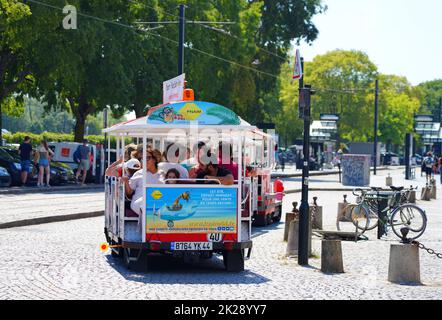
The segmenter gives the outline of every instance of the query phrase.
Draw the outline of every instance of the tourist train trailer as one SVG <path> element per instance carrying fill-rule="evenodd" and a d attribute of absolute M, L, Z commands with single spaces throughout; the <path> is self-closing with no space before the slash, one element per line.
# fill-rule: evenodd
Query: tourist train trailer
<path fill-rule="evenodd" d="M 146 268 L 152 252 L 171 254 L 177 257 L 191 258 L 211 258 L 213 253 L 222 254 L 225 267 L 229 271 L 244 271 L 244 259 L 250 257 L 252 245 L 252 221 L 255 220 L 258 225 L 264 225 L 274 220 L 280 221 L 282 204 L 273 193 L 269 172 L 274 165 L 274 142 L 272 137 L 243 120 L 227 108 L 213 103 L 197 101 L 181 101 L 158 106 L 150 109 L 147 116 L 113 126 L 104 130 L 110 138 L 115 136 L 117 143 L 117 158 L 123 155 L 126 142 L 131 141 L 143 144 L 143 150 L 147 150 L 148 143 L 163 153 L 171 143 L 192 147 L 200 141 L 205 141 L 208 145 L 217 146 L 213 141 L 226 140 L 232 146 L 233 158 L 238 167 L 238 178 L 233 185 L 223 185 L 216 179 L 210 183 L 195 184 L 195 179 L 180 180 L 177 184 L 148 184 L 146 179 L 147 173 L 143 165 L 143 203 L 142 214 L 138 215 L 133 212 L 125 196 L 125 186 L 119 177 L 105 176 L 105 235 L 114 256 L 122 257 L 127 268 Z M 143 152 L 143 163 L 146 163 L 146 152 Z"/>

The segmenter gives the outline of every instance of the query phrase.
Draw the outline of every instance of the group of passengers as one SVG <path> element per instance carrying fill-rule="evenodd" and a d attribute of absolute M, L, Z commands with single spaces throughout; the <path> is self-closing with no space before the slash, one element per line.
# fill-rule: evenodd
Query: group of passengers
<path fill-rule="evenodd" d="M 152 145 L 148 144 L 145 157 L 146 184 L 172 184 L 183 183 L 187 184 L 196 183 L 201 184 L 205 183 L 212 184 L 232 185 L 238 178 L 238 165 L 233 161 L 232 150 L 232 145 L 221 142 L 218 147 L 218 157 L 211 151 L 210 147 L 203 142 L 199 142 L 195 148 L 195 156 L 191 158 L 191 150 L 183 147 L 175 143 L 168 146 L 163 154 L 158 150 L 153 148 Z M 125 184 L 125 188 L 126 196 L 131 199 L 131 209 L 138 214 L 142 213 L 143 201 L 143 158 L 143 145 L 129 144 L 125 149 L 125 155 L 117 161 L 110 165 L 106 171 L 106 176 L 121 177 L 121 181 Z M 230 151 L 226 149 L 230 147 Z"/>

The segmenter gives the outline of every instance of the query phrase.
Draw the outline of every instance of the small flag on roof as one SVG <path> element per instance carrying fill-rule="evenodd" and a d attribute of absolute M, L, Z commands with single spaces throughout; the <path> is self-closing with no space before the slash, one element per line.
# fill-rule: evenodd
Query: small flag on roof
<path fill-rule="evenodd" d="M 300 53 L 298 48 L 296 51 L 295 61 L 295 65 L 294 70 L 293 79 L 300 79 L 303 75 L 302 65 L 301 62 L 301 58 Z"/>

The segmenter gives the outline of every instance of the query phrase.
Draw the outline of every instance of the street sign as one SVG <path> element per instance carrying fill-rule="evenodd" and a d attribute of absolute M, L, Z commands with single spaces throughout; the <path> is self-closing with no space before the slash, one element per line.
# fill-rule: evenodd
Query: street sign
<path fill-rule="evenodd" d="M 295 79 L 299 80 L 303 75 L 302 65 L 301 62 L 301 58 L 300 53 L 298 48 L 296 51 L 295 61 L 295 65 L 294 70 L 293 79 Z"/>
<path fill-rule="evenodd" d="M 163 104 L 169 103 L 171 102 L 182 101 L 183 99 L 183 95 L 185 80 L 185 74 L 181 74 L 180 76 L 174 78 L 167 81 L 163 82 Z"/>

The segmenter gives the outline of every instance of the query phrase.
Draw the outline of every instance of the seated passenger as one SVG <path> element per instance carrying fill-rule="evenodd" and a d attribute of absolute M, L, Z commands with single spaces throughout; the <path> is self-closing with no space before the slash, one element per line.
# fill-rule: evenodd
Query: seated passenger
<path fill-rule="evenodd" d="M 223 143 L 222 140 L 219 144 L 218 155 L 218 164 L 224 168 L 228 170 L 233 174 L 234 180 L 238 180 L 238 165 L 237 163 L 233 161 L 233 152 L 232 145 L 227 143 Z"/>
<path fill-rule="evenodd" d="M 180 163 L 179 165 L 180 149 L 180 145 L 176 144 L 172 144 L 167 147 L 165 154 L 165 158 L 166 162 L 161 162 L 158 164 L 158 168 L 164 172 L 168 172 L 170 169 L 174 169 L 178 171 L 182 179 L 187 179 L 189 178 L 189 174 L 187 170 Z"/>
<path fill-rule="evenodd" d="M 122 176 L 126 176 L 130 178 L 138 171 L 141 169 L 141 163 L 136 159 L 131 159 L 124 163 L 123 167 L 123 171 Z"/>
<path fill-rule="evenodd" d="M 166 184 L 176 184 L 179 182 L 176 180 L 172 180 L 174 179 L 180 179 L 180 174 L 178 171 L 178 170 L 171 168 L 173 169 L 168 170 L 165 177 Z M 169 180 L 170 178 L 171 180 Z"/>
<path fill-rule="evenodd" d="M 206 170 L 206 166 L 208 163 L 212 163 L 216 162 L 216 158 L 214 154 L 213 155 L 209 147 L 203 142 L 199 142 L 197 146 L 196 155 L 197 159 L 196 160 L 197 164 L 189 171 L 189 175 L 191 179 L 193 179 L 197 178 L 198 174 L 205 171 Z M 215 157 L 215 159 L 212 158 Z"/>
<path fill-rule="evenodd" d="M 128 196 L 132 195 L 131 208 L 134 212 L 140 215 L 142 212 L 143 205 L 145 205 L 143 201 L 143 170 L 138 170 L 130 179 L 127 177 L 121 177 L 125 184 L 125 189 Z M 160 151 L 150 148 L 147 149 L 145 171 L 146 169 L 146 184 L 164 184 L 164 172 L 158 169 L 158 164 L 161 160 L 162 157 Z"/>
<path fill-rule="evenodd" d="M 197 177 L 197 179 L 204 179 L 208 181 L 198 181 L 196 182 L 202 184 L 200 183 L 216 184 L 217 182 L 212 180 L 219 180 L 222 185 L 233 185 L 234 181 L 234 179 L 232 173 L 228 170 L 221 167 L 217 164 L 213 163 L 209 163 L 205 168 L 205 170 L 199 173 Z"/>

